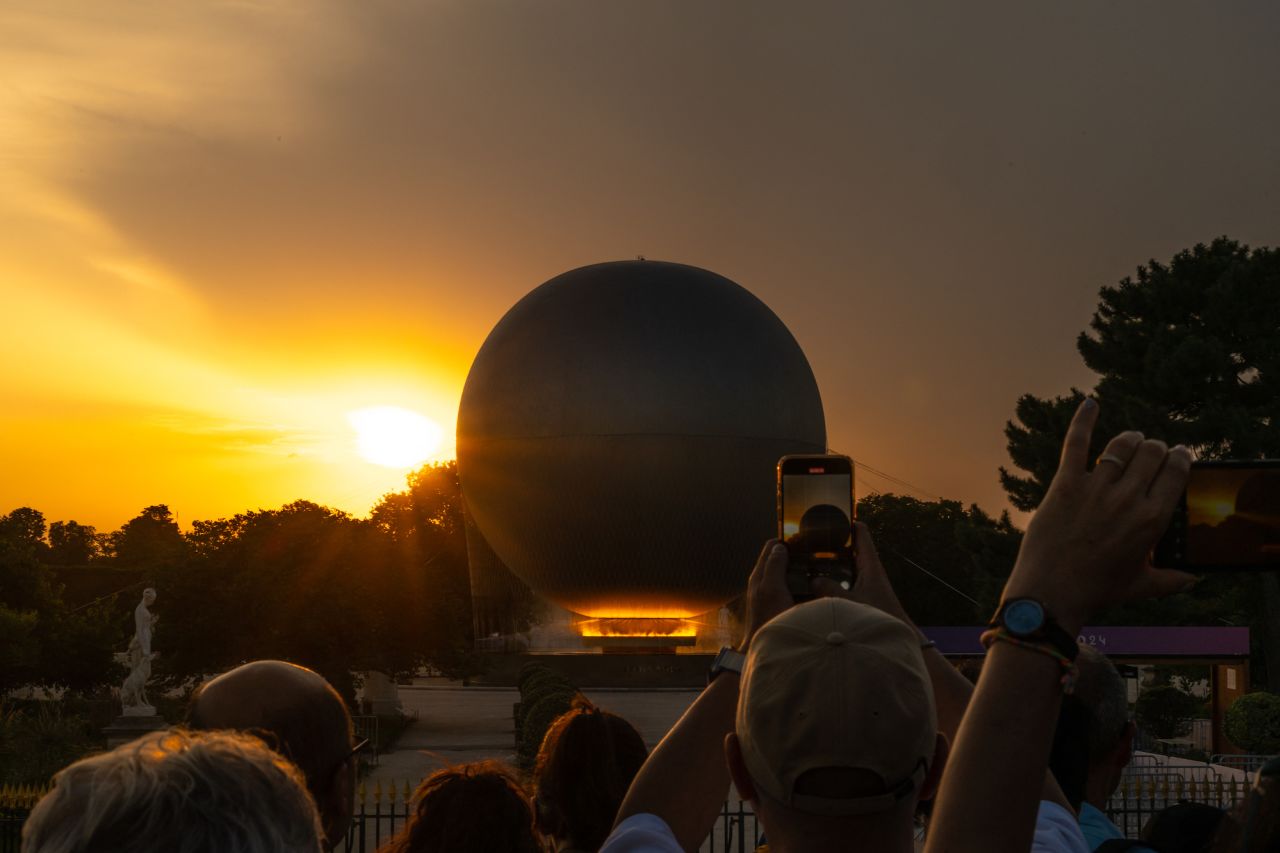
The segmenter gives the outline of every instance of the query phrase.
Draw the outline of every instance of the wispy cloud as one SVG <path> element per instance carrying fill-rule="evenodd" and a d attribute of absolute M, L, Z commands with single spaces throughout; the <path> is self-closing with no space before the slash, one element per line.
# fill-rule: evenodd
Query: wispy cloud
<path fill-rule="evenodd" d="M 205 414 L 168 412 L 149 416 L 149 420 L 157 426 L 178 434 L 206 439 L 209 448 L 229 453 L 248 453 L 285 457 L 312 456 L 331 450 L 334 444 L 345 437 L 336 432 L 328 434 L 277 424 L 217 420 Z"/>

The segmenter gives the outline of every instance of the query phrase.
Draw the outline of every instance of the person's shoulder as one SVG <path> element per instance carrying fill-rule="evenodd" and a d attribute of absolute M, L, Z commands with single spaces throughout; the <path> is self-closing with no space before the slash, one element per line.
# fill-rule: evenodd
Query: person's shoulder
<path fill-rule="evenodd" d="M 1060 804 L 1049 801 L 1042 801 L 1038 812 L 1032 848 L 1033 853 L 1090 853 L 1089 849 L 1075 815 Z"/>
<path fill-rule="evenodd" d="M 637 814 L 629 817 L 618 824 L 600 849 L 600 853 L 682 853 L 682 849 L 668 825 L 662 818 L 652 814 Z"/>
<path fill-rule="evenodd" d="M 1096 850 L 1104 841 L 1123 839 L 1124 834 L 1108 817 L 1104 812 L 1087 802 L 1081 802 L 1078 820 L 1086 840 L 1090 848 Z"/>
<path fill-rule="evenodd" d="M 1122 838 L 1109 839 L 1094 849 L 1093 853 L 1157 853 L 1154 849 L 1149 847 L 1141 841 Z"/>

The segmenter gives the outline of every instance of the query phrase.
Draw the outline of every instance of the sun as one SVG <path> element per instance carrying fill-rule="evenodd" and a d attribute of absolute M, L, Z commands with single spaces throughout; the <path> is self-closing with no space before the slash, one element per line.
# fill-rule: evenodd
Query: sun
<path fill-rule="evenodd" d="M 391 468 L 411 468 L 429 460 L 439 447 L 442 434 L 441 427 L 425 415 L 395 406 L 375 406 L 349 412 L 347 418 L 356 433 L 356 444 L 359 455 L 368 462 Z"/>

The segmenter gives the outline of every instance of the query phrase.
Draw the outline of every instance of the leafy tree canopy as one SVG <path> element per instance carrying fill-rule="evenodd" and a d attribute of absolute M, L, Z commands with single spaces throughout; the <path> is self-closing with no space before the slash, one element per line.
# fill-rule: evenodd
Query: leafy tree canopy
<path fill-rule="evenodd" d="M 1104 286 L 1088 332 L 1081 332 L 1076 345 L 1086 365 L 1100 376 L 1093 393 L 1101 405 L 1101 421 L 1094 437 L 1094 456 L 1111 436 L 1124 429 L 1137 429 L 1172 444 L 1187 444 L 1203 458 L 1252 458 L 1280 456 L 1280 262 L 1280 250 L 1251 249 L 1225 237 L 1177 254 L 1168 265 L 1152 260 L 1115 286 Z M 1055 471 L 1066 426 L 1083 393 L 1073 388 L 1069 395 L 1047 399 L 1024 395 L 1016 405 L 1017 420 L 1006 425 L 1009 454 L 1015 466 L 1028 473 L 1023 477 L 1001 468 L 1001 480 L 1014 506 L 1026 511 L 1039 505 Z"/>
<path fill-rule="evenodd" d="M 1259 691 L 1238 698 L 1228 709 L 1224 721 L 1224 729 L 1227 736 L 1234 744 L 1250 753 L 1265 755 L 1274 755 L 1280 752 L 1280 695 Z"/>
<path fill-rule="evenodd" d="M 82 565 L 99 555 L 99 538 L 93 526 L 82 525 L 71 519 L 71 521 L 55 521 L 49 526 L 48 533 L 49 552 L 47 561 L 54 565 Z"/>
<path fill-rule="evenodd" d="M 20 507 L 3 516 L 0 516 L 0 539 L 21 547 L 29 548 L 37 556 L 41 556 L 47 547 L 45 542 L 46 522 L 43 513 L 29 507 Z"/>
<path fill-rule="evenodd" d="M 1114 434 L 1132 428 L 1171 444 L 1184 443 L 1205 459 L 1280 457 L 1280 250 L 1249 248 L 1224 237 L 1177 254 L 1167 265 L 1153 260 L 1114 286 L 1104 286 L 1089 330 L 1078 335 L 1077 348 L 1086 365 L 1100 377 L 1092 392 L 1102 407 L 1091 456 L 1096 456 Z M 1280 587 L 1271 575 L 1208 575 L 1193 592 L 1160 602 L 1144 602 L 1099 615 L 1098 624 L 1249 624 L 1260 664 L 1253 673 L 1280 687 L 1280 656 Z M 1016 403 L 1016 420 L 1005 425 L 1010 459 L 1025 475 L 1001 467 L 1000 478 L 1014 507 L 1029 511 L 1039 506 L 1057 468 L 1062 439 L 1084 392 L 1073 388 L 1067 395 L 1044 399 L 1025 394 Z"/>
<path fill-rule="evenodd" d="M 63 686 L 78 690 L 88 689 L 114 677 L 112 655 L 119 635 L 107 604 L 71 611 L 63 604 L 61 586 L 56 583 L 50 569 L 41 562 L 49 550 L 40 537 L 45 533 L 43 515 L 29 508 L 22 508 L 0 517 L 0 695 L 12 688 L 27 685 Z"/>
<path fill-rule="evenodd" d="M 154 570 L 165 570 L 178 565 L 185 557 L 186 545 L 177 523 L 167 505 L 148 506 L 136 517 L 110 536 L 110 547 L 117 561 L 125 565 Z"/>
<path fill-rule="evenodd" d="M 857 505 L 857 517 L 871 529 L 878 552 L 908 613 L 921 625 L 979 625 L 994 613 L 1004 581 L 1012 569 L 1022 535 L 1006 515 L 994 520 L 976 506 L 965 507 L 956 501 L 929 502 L 891 494 L 865 496 Z"/>
<path fill-rule="evenodd" d="M 1139 726 L 1153 737 L 1164 739 L 1183 736 L 1190 730 L 1192 718 L 1201 710 L 1203 702 L 1171 685 L 1148 688 L 1139 697 L 1135 706 L 1135 717 Z"/>
<path fill-rule="evenodd" d="M 353 695 L 352 671 L 375 670 L 401 676 L 432 660 L 459 674 L 474 667 L 466 552 L 456 468 L 451 464 L 423 468 L 409 478 L 409 491 L 385 495 L 366 521 L 304 500 L 278 509 L 243 513 L 230 518 L 195 522 L 186 542 L 188 560 L 166 578 L 162 607 L 177 615 L 180 623 L 160 622 L 156 647 L 169 654 L 157 666 L 172 682 L 214 672 L 257 658 L 280 658 L 315 668 L 349 698 Z"/>

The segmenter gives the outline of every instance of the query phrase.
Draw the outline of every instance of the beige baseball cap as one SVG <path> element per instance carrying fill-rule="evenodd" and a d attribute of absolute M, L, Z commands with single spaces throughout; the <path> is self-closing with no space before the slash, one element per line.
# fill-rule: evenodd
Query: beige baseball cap
<path fill-rule="evenodd" d="M 735 728 L 752 781 L 761 791 L 801 812 L 826 815 L 854 815 L 885 811 L 920 788 L 935 750 L 937 727 L 933 693 L 915 629 L 875 608 L 839 598 L 823 598 L 795 606 L 764 625 L 752 639 L 742 676 Z M 809 771 L 827 771 L 809 779 L 849 769 L 874 773 L 883 785 L 856 785 L 856 795 L 813 790 L 801 780 Z"/>

